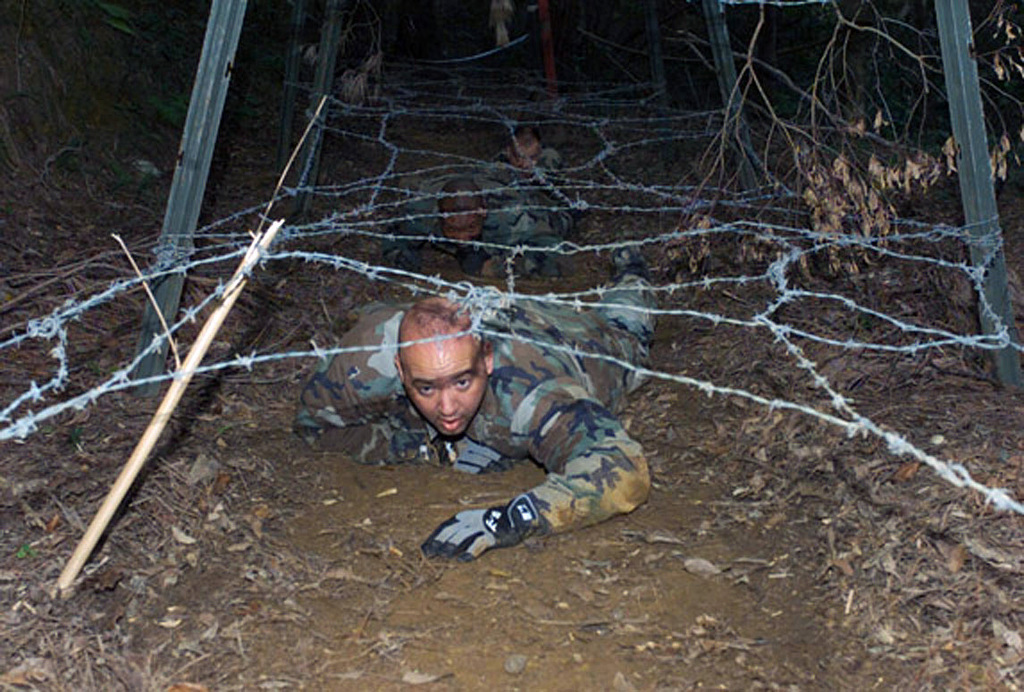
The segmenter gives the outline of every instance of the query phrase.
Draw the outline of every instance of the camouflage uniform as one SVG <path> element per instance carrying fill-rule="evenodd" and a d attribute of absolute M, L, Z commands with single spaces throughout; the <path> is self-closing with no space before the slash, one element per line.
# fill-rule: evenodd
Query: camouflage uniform
<path fill-rule="evenodd" d="M 444 239 L 436 200 L 445 184 L 455 178 L 470 178 L 477 184 L 486 202 L 487 212 L 479 241 L 511 248 L 521 245 L 540 247 L 553 247 L 567 238 L 572 230 L 573 218 L 567 210 L 558 208 L 554 200 L 541 187 L 505 168 L 492 165 L 467 173 L 456 173 L 440 176 L 420 184 L 421 197 L 405 205 L 402 213 L 406 217 L 393 228 L 396 235 L 424 237 L 422 241 L 405 239 L 385 240 L 381 247 L 384 260 L 392 265 L 415 271 L 420 270 L 422 249 L 429 244 L 428 238 Z M 466 274 L 480 275 L 487 261 L 501 269 L 510 252 L 501 248 L 474 245 L 470 243 L 445 242 L 444 246 L 451 248 Z M 562 274 L 557 256 L 545 251 L 528 251 L 518 260 L 517 269 L 524 275 L 556 276 Z"/>
<path fill-rule="evenodd" d="M 608 360 L 566 352 L 563 348 L 637 364 L 646 364 L 655 319 L 643 308 L 654 307 L 648 282 L 632 274 L 624 276 L 605 293 L 606 306 L 581 310 L 529 301 L 486 313 L 481 328 L 482 336 L 494 346 L 494 366 L 481 407 L 462 437 L 493 449 L 506 460 L 533 459 L 549 472 L 545 481 L 527 493 L 542 518 L 533 532 L 559 531 L 599 522 L 613 515 L 630 511 L 646 500 L 650 483 L 648 467 L 640 445 L 629 437 L 615 413 L 641 380 L 636 372 Z M 406 306 L 376 306 L 366 311 L 340 344 L 345 347 L 362 346 L 374 349 L 341 353 L 323 364 L 302 391 L 296 429 L 307 438 L 351 454 L 358 462 L 386 464 L 417 461 L 450 462 L 450 450 L 408 400 L 394 364 L 399 325 Z M 509 338 L 513 334 L 537 343 Z"/>

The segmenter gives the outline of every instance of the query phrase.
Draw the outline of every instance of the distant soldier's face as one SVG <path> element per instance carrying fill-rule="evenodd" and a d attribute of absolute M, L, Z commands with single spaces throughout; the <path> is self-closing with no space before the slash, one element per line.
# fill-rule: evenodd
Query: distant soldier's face
<path fill-rule="evenodd" d="M 479 239 L 482 233 L 486 213 L 480 210 L 443 217 L 442 222 L 442 230 L 445 237 L 454 240 L 467 241 Z"/>
<path fill-rule="evenodd" d="M 522 170 L 530 171 L 536 166 L 542 152 L 541 142 L 533 138 L 529 139 L 514 139 L 508 150 L 508 157 L 511 165 Z"/>
<path fill-rule="evenodd" d="M 466 431 L 483 401 L 489 376 L 493 370 L 493 353 L 477 339 L 470 335 L 404 347 L 395 359 L 402 382 L 409 398 L 422 416 L 444 436 L 457 436 Z M 425 335 L 408 334 L 408 341 L 426 337 Z"/>

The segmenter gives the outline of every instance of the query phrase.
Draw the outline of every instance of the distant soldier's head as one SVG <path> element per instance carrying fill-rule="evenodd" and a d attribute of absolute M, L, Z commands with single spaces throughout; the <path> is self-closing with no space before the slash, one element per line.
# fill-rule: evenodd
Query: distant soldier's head
<path fill-rule="evenodd" d="M 479 409 L 486 392 L 488 379 L 493 370 L 493 350 L 490 344 L 471 334 L 456 335 L 470 330 L 471 319 L 458 305 L 443 298 L 433 297 L 416 302 L 404 315 L 399 330 L 399 341 L 404 342 L 447 336 L 451 337 L 401 347 L 395 359 L 397 369 L 408 397 L 422 416 L 443 436 L 457 436 L 465 432 Z"/>
<path fill-rule="evenodd" d="M 441 191 L 441 196 L 438 202 L 438 210 L 442 214 L 441 225 L 443 234 L 449 239 L 466 241 L 479 239 L 487 213 L 486 203 L 480 189 L 471 178 L 454 178 L 446 183 Z"/>
<path fill-rule="evenodd" d="M 533 171 L 542 153 L 542 142 L 539 130 L 535 125 L 518 125 L 514 130 L 511 140 L 505 149 L 505 154 L 510 164 L 516 168 L 526 171 Z"/>

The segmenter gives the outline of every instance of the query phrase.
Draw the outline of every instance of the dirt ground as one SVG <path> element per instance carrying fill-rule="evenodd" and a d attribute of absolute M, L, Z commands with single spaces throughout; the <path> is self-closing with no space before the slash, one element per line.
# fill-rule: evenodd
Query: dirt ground
<path fill-rule="evenodd" d="M 651 460 L 654 484 L 650 500 L 634 513 L 573 533 L 537 538 L 464 565 L 423 559 L 418 546 L 436 525 L 461 508 L 494 505 L 539 482 L 543 471 L 529 465 L 481 478 L 431 466 L 368 467 L 309 449 L 289 433 L 298 390 L 315 363 L 285 359 L 197 378 L 120 514 L 68 600 L 51 597 L 56 578 L 154 411 L 157 401 L 119 392 L 52 420 L 24 441 L 4 441 L 0 496 L 0 688 L 53 690 L 420 689 L 430 690 L 939 689 L 1019 689 L 1024 662 L 1024 543 L 1019 516 L 994 511 L 978 494 L 954 488 L 917 462 L 890 453 L 878 438 L 853 437 L 809 415 L 759 406 L 741 397 L 710 396 L 674 382 L 653 379 L 632 396 L 623 416 Z M 818 344 L 807 349 L 861 412 L 943 459 L 966 464 L 976 479 L 1020 497 L 1024 464 L 1024 408 L 1018 393 L 995 386 L 983 358 L 955 346 L 915 356 L 829 349 Z M 107 233 L 136 224 L 131 245 L 141 253 L 159 229 L 161 189 L 120 206 L 88 196 L 70 175 L 59 188 L 25 175 L 12 178 L 1 222 L 4 301 L 0 308 L 5 341 L 61 302 L 129 274 Z M 211 358 L 223 360 L 235 353 L 296 351 L 339 337 L 351 307 L 403 293 L 325 266 L 286 261 L 268 264 L 241 301 L 214 346 Z M 821 396 L 771 335 L 676 315 L 660 320 L 652 359 L 654 369 L 781 398 L 820 403 Z M 827 285 L 953 329 L 974 319 L 953 289 L 925 271 L 901 274 L 883 263 Z M 74 376 L 65 394 L 77 393 L 90 372 L 110 372 L 131 357 L 144 296 L 135 291 L 73 325 L 69 341 Z M 209 217 L 219 218 L 268 198 L 272 148 L 235 136 Z M 771 299 L 764 285 L 666 295 L 662 307 L 750 316 Z M 0 400 L 5 406 L 53 370 L 46 348 L 6 348 L 0 368 Z M 1014 187 L 1000 197 L 1011 269 L 1024 270 Z M 796 308 L 789 321 L 823 334 L 840 327 L 833 312 Z M 595 255 L 568 283 L 528 285 L 538 291 L 604 279 L 608 258 Z M 334 253 L 371 260 L 371 243 L 327 238 L 308 241 Z M 680 260 L 664 247 L 648 252 L 659 281 L 671 280 Z M 713 249 L 706 271 L 737 267 L 733 246 Z M 219 276 L 189 279 L 186 305 L 210 292 Z M 358 156 L 347 148 L 326 164 L 327 179 Z M 587 241 L 600 241 L 613 231 L 595 220 L 582 226 Z M 448 257 L 434 257 L 429 270 L 461 279 Z M 643 232 L 643 221 L 619 215 L 615 232 Z M 885 326 L 865 324 L 861 336 L 884 338 Z"/>

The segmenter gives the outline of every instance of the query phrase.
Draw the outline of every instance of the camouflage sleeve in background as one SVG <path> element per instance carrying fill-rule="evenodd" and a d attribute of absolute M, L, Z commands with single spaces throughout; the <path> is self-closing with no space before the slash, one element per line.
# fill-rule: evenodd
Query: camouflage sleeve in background
<path fill-rule="evenodd" d="M 437 454 L 430 442 L 431 436 L 424 421 L 415 411 L 405 394 L 394 363 L 398 340 L 398 329 L 405 306 L 376 306 L 365 311 L 352 329 L 347 332 L 338 345 L 343 348 L 368 346 L 372 349 L 340 353 L 320 363 L 318 369 L 302 389 L 294 427 L 298 435 L 322 448 L 344 452 L 360 463 L 381 464 L 425 461 L 438 462 Z"/>
<path fill-rule="evenodd" d="M 384 239 L 381 243 L 381 254 L 384 262 L 393 266 L 410 271 L 419 271 L 422 263 L 422 252 L 427 243 L 427 237 L 441 233 L 437 212 L 436 199 L 426 197 L 408 203 L 401 207 L 402 218 L 391 225 L 389 232 L 397 235 L 422 237 L 424 240 L 404 239 Z"/>
<path fill-rule="evenodd" d="M 562 274 L 562 257 L 542 248 L 553 248 L 569 237 L 573 226 L 571 213 L 560 206 L 537 185 L 534 177 L 521 178 L 507 172 L 491 171 L 478 177 L 478 185 L 486 190 L 488 211 L 483 230 L 482 241 L 507 246 L 509 250 L 490 247 L 486 248 L 487 256 L 502 266 L 515 247 L 524 246 L 543 249 L 524 251 L 518 256 L 517 272 L 529 276 L 558 276 Z"/>

